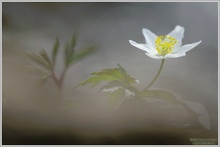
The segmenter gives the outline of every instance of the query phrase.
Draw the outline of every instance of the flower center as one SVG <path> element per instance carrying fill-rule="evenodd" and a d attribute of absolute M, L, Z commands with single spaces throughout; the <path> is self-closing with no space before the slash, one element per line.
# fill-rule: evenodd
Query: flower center
<path fill-rule="evenodd" d="M 177 42 L 178 41 L 174 38 L 170 36 L 158 36 L 155 41 L 156 45 L 156 49 L 160 55 L 165 56 L 167 54 L 171 53 L 173 51 L 174 47 L 174 46 Z"/>

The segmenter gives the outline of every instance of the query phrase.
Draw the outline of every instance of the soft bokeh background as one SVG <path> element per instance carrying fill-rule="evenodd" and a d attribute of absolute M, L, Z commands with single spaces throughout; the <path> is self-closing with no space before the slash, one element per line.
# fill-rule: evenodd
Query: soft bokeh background
<path fill-rule="evenodd" d="M 169 2 L 119 3 L 28 3 L 2 2 L 3 18 L 2 79 L 3 132 L 3 144 L 191 144 L 188 138 L 217 138 L 218 110 L 218 7 L 217 2 L 188 2 L 180 3 Z M 144 88 L 146 84 L 150 82 L 159 68 L 160 60 L 151 59 L 140 50 L 130 45 L 128 40 L 133 40 L 144 44 L 144 38 L 141 31 L 143 27 L 150 29 L 158 35 L 164 35 L 170 32 L 177 25 L 182 25 L 185 29 L 183 44 L 191 43 L 202 40 L 201 44 L 191 51 L 187 52 L 187 56 L 175 59 L 166 60 L 164 68 L 160 76 L 150 89 L 162 89 L 171 92 L 176 96 L 184 100 L 198 103 L 204 106 L 208 113 L 209 120 L 205 120 L 206 124 L 210 121 L 211 126 L 208 130 L 198 122 L 194 122 L 194 118 L 184 116 L 180 110 L 168 104 L 160 102 L 149 103 L 149 107 L 137 110 L 130 106 L 121 111 L 114 111 L 109 106 L 104 95 L 97 92 L 97 88 L 93 89 L 88 86 L 71 89 L 75 85 L 87 79 L 92 72 L 99 71 L 105 68 L 115 68 L 118 62 L 134 77 L 140 81 L 139 88 Z M 62 48 L 76 30 L 80 33 L 78 47 L 92 43 L 100 46 L 98 50 L 73 66 L 68 71 L 64 83 L 64 89 L 61 100 L 57 103 L 57 88 L 51 79 L 43 86 L 37 86 L 40 80 L 34 76 L 30 69 L 31 64 L 24 53 L 29 52 L 38 53 L 42 48 L 50 53 L 56 37 L 59 37 Z M 56 71 L 59 75 L 63 67 L 63 56 L 60 50 Z"/>

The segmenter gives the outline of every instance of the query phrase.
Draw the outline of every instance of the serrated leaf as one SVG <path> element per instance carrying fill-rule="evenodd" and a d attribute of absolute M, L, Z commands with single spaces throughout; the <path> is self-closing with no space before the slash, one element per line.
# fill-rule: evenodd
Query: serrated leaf
<path fill-rule="evenodd" d="M 108 96 L 108 100 L 110 103 L 110 104 L 114 105 L 120 102 L 122 99 L 125 93 L 125 90 L 122 88 L 118 88 L 118 89 L 114 91 L 111 93 L 106 93 Z"/>
<path fill-rule="evenodd" d="M 87 84 L 93 84 L 94 86 L 101 82 L 111 82 L 115 81 L 114 82 L 118 81 L 119 82 L 123 82 L 119 84 L 120 83 L 114 83 L 115 85 L 119 86 L 126 85 L 126 90 L 127 88 L 128 90 L 127 85 L 128 87 L 127 82 L 128 80 L 129 84 L 133 84 L 136 83 L 136 80 L 132 77 L 127 74 L 126 75 L 122 74 L 120 69 L 119 68 L 116 68 L 112 69 L 105 69 L 99 72 L 96 72 L 92 73 L 90 78 L 89 78 L 85 81 L 79 84 L 78 86 L 83 86 Z M 127 80 L 126 82 L 124 76 L 126 76 Z M 110 83 L 112 84 L 113 84 L 113 83 Z"/>
<path fill-rule="evenodd" d="M 53 47 L 52 57 L 53 65 L 55 64 L 56 57 L 58 52 L 59 44 L 59 40 L 57 37 Z"/>
<path fill-rule="evenodd" d="M 95 51 L 95 49 L 98 47 L 94 46 L 89 46 L 85 48 L 77 53 L 73 54 L 72 56 L 68 56 L 67 58 L 66 65 L 69 66 L 72 64 L 76 63 L 77 62 L 88 55 Z"/>
<path fill-rule="evenodd" d="M 133 84 L 137 82 L 136 81 L 135 78 L 132 77 L 126 73 L 122 73 L 121 70 L 122 69 L 116 68 L 112 69 L 105 69 L 100 72 L 96 72 L 92 73 L 92 75 L 101 77 L 107 81 L 120 81 L 124 83 L 129 82 L 129 84 Z M 126 77 L 126 81 L 125 79 Z M 117 84 L 119 84 L 118 82 Z"/>
<path fill-rule="evenodd" d="M 77 85 L 76 87 L 81 86 L 83 86 L 87 84 L 92 84 L 91 88 L 92 87 L 93 87 L 100 83 L 102 80 L 100 77 L 94 76 L 95 77 L 91 77 L 89 78 L 85 81 Z"/>
<path fill-rule="evenodd" d="M 119 81 L 123 80 L 123 76 L 120 72 L 118 68 L 113 68 L 115 69 L 105 69 L 99 72 L 95 72 L 91 74 L 94 76 L 97 76 L 101 78 L 106 81 L 110 81 L 119 80 Z"/>
<path fill-rule="evenodd" d="M 101 91 L 105 89 L 110 89 L 116 87 L 124 88 L 125 89 L 129 89 L 129 87 L 127 85 L 120 81 L 112 81 L 107 84 L 103 86 L 102 87 L 99 91 Z"/>
<path fill-rule="evenodd" d="M 124 80 L 128 86 L 129 84 L 130 86 L 129 76 L 128 78 L 127 73 L 125 69 L 119 64 L 118 65 L 119 69 L 123 76 Z M 136 83 L 136 80 L 135 81 Z"/>
<path fill-rule="evenodd" d="M 38 64 L 42 67 L 49 71 L 53 70 L 52 69 L 52 68 L 44 58 L 39 55 L 35 54 L 31 54 L 27 53 L 25 54 L 32 60 Z"/>

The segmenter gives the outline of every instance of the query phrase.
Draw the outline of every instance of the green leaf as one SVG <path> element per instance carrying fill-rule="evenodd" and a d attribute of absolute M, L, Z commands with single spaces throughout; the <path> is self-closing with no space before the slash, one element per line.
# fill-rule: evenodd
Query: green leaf
<path fill-rule="evenodd" d="M 91 74 L 94 76 L 97 76 L 101 78 L 105 81 L 110 81 L 119 80 L 119 81 L 123 80 L 123 76 L 120 72 L 118 68 L 113 68 L 115 69 L 105 69 L 99 72 L 95 72 Z"/>
<path fill-rule="evenodd" d="M 65 65 L 68 66 L 69 66 L 69 65 L 71 61 L 74 56 L 75 50 L 75 48 L 77 41 L 78 36 L 77 33 L 74 33 L 70 41 L 70 43 L 67 42 L 65 46 Z"/>
<path fill-rule="evenodd" d="M 95 72 L 91 74 L 91 77 L 87 79 L 87 80 L 83 82 L 76 86 L 83 86 L 87 84 L 92 84 L 94 86 L 101 82 L 112 82 L 108 84 L 110 84 L 117 87 L 123 87 L 127 89 L 129 89 L 130 85 L 136 83 L 136 80 L 132 77 L 130 76 L 126 73 L 122 73 L 121 69 L 117 68 L 113 68 L 115 69 L 105 69 L 99 72 Z M 129 85 L 127 84 L 128 82 L 129 84 Z"/>
<path fill-rule="evenodd" d="M 37 75 L 37 77 L 39 77 L 40 78 L 37 84 L 35 85 L 38 86 L 43 86 L 47 81 L 50 76 L 51 78 L 51 72 L 49 71 L 44 70 L 44 69 L 37 66 L 33 67 L 32 68 L 33 73 Z"/>
<path fill-rule="evenodd" d="M 51 72 L 43 69 L 44 68 L 36 67 L 38 66 L 34 67 L 33 66 L 32 71 L 38 75 L 43 78 L 48 78 L 51 74 Z"/>
<path fill-rule="evenodd" d="M 70 65 L 75 63 L 82 59 L 96 50 L 97 47 L 95 46 L 89 46 L 85 48 L 77 53 L 73 54 L 73 55 L 68 57 L 66 63 L 67 66 L 71 66 Z"/>
<path fill-rule="evenodd" d="M 102 87 L 99 91 L 101 91 L 105 89 L 110 89 L 116 87 L 120 87 L 125 89 L 129 89 L 129 87 L 124 83 L 120 81 L 112 81 L 107 84 L 103 86 Z"/>
<path fill-rule="evenodd" d="M 67 41 L 64 48 L 65 51 L 64 56 L 65 65 L 67 65 L 68 59 L 70 55 L 69 54 L 69 43 Z"/>
<path fill-rule="evenodd" d="M 41 50 L 39 53 L 43 59 L 47 62 L 50 67 L 52 68 L 53 65 L 52 64 L 49 57 L 45 51 L 46 50 Z"/>
<path fill-rule="evenodd" d="M 49 71 L 53 70 L 52 69 L 51 65 L 42 57 L 40 55 L 27 53 L 25 54 L 32 60 L 38 64 L 42 67 Z"/>
<path fill-rule="evenodd" d="M 79 35 L 75 32 L 72 37 L 71 39 L 70 48 L 75 48 L 77 42 L 78 36 Z"/>
<path fill-rule="evenodd" d="M 45 85 L 48 79 L 48 77 L 45 77 L 41 78 L 37 84 L 37 86 L 41 86 Z"/>
<path fill-rule="evenodd" d="M 87 80 L 77 85 L 76 87 L 81 86 L 83 86 L 90 83 L 91 85 L 92 83 L 91 87 L 94 87 L 102 81 L 102 79 L 100 77 L 94 76 L 87 79 Z"/>
<path fill-rule="evenodd" d="M 140 92 L 139 95 L 140 98 L 147 98 L 145 97 L 157 98 L 173 104 L 178 105 L 186 105 L 184 104 L 183 103 L 183 102 L 179 100 L 171 93 L 166 91 L 160 90 L 144 90 Z"/>
<path fill-rule="evenodd" d="M 106 93 L 108 96 L 108 100 L 111 105 L 114 105 L 120 102 L 124 96 L 125 92 L 126 91 L 122 88 L 118 88 L 118 89 L 114 91 L 111 93 Z"/>
<path fill-rule="evenodd" d="M 120 71 L 123 75 L 127 75 L 127 73 L 125 69 L 119 64 L 117 64 L 120 70 Z"/>
<path fill-rule="evenodd" d="M 123 76 L 124 80 L 127 85 L 131 85 L 130 84 L 129 78 L 125 69 L 119 64 L 118 65 L 119 69 Z M 135 79 L 134 78 L 134 80 L 135 80 Z"/>
<path fill-rule="evenodd" d="M 58 52 L 59 44 L 59 40 L 57 37 L 53 47 L 52 57 L 53 65 L 55 64 L 56 57 Z"/>

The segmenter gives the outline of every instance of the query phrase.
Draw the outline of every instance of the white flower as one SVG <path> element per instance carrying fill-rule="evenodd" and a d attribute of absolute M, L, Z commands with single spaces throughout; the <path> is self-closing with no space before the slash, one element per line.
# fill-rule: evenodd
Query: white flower
<path fill-rule="evenodd" d="M 146 51 L 146 53 L 145 54 L 150 57 L 156 59 L 161 59 L 176 58 L 181 57 L 186 55 L 185 53 L 200 44 L 203 41 L 199 41 L 191 44 L 187 44 L 182 46 L 182 40 L 184 36 L 184 28 L 178 25 L 177 25 L 174 30 L 171 31 L 168 35 L 164 36 L 157 36 L 152 32 L 149 30 L 145 28 L 142 29 L 142 32 L 145 38 L 146 42 L 146 44 L 140 44 L 130 40 L 129 41 L 132 45 L 142 50 Z"/>

